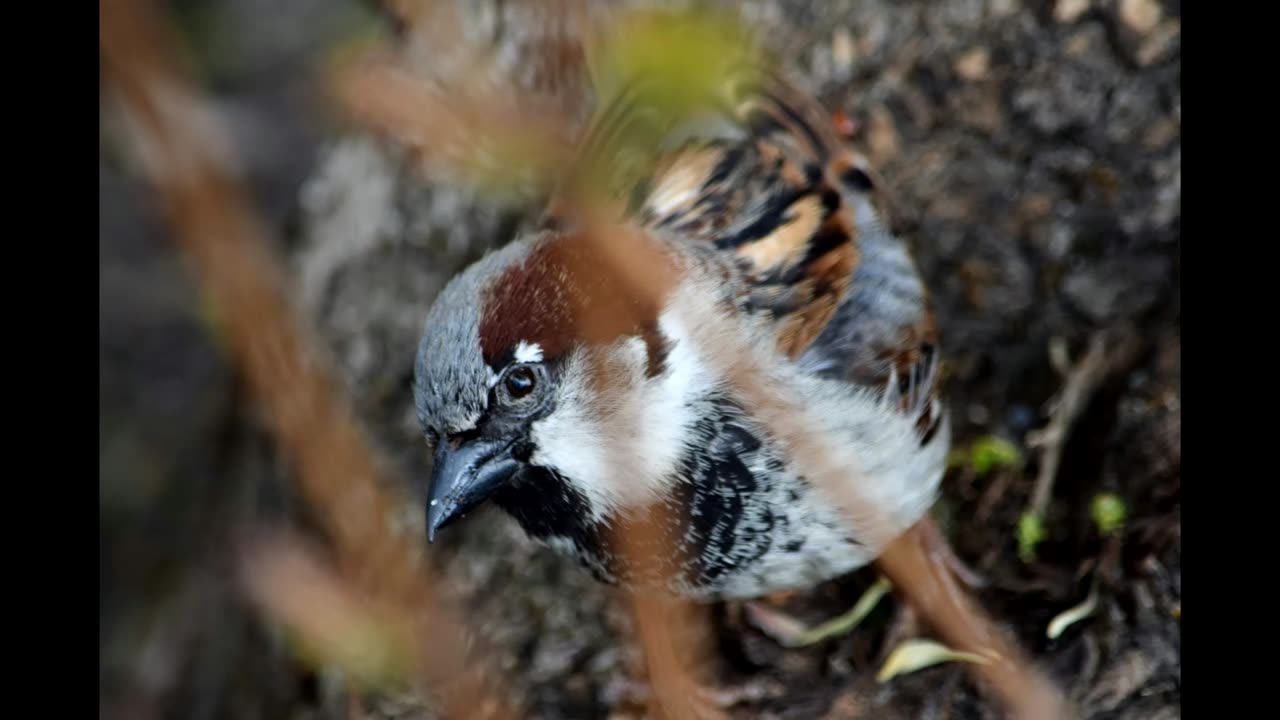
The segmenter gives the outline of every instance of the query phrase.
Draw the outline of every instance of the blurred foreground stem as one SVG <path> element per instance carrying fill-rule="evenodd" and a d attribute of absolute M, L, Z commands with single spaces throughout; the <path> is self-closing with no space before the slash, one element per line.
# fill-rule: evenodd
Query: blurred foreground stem
<path fill-rule="evenodd" d="M 233 156 L 220 126 L 181 68 L 172 32 L 150 2 L 139 0 L 100 1 L 100 44 L 104 70 L 157 201 L 173 229 L 173 237 L 205 291 L 218 304 L 221 331 L 251 393 L 261 405 L 283 455 L 293 464 L 302 493 L 336 545 L 343 578 L 413 628 L 413 663 L 417 680 L 442 703 L 448 718 L 511 717 L 502 689 L 482 677 L 468 649 L 459 613 L 429 584 L 417 546 L 388 530 L 395 504 L 382 485 L 375 457 L 320 352 L 290 307 L 279 268 L 269 253 L 271 239 L 232 172 Z"/>

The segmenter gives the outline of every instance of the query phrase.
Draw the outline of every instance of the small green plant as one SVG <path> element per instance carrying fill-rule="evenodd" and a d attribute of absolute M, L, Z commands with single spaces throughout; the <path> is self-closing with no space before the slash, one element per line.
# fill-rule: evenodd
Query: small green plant
<path fill-rule="evenodd" d="M 979 476 L 983 476 L 997 469 L 1019 467 L 1024 459 L 1019 448 L 1008 440 L 993 435 L 980 438 L 970 445 L 969 449 L 954 451 L 948 461 L 951 466 L 966 466 Z"/>
<path fill-rule="evenodd" d="M 1123 500 L 1114 493 L 1098 493 L 1092 500 L 1090 509 L 1091 517 L 1095 525 L 1103 536 L 1110 536 L 1122 529 L 1126 521 L 1127 509 Z"/>
<path fill-rule="evenodd" d="M 1032 563 L 1036 557 L 1036 547 L 1047 537 L 1042 518 L 1038 514 L 1030 513 L 1024 513 L 1019 519 L 1017 532 L 1018 548 L 1018 556 L 1023 563 Z"/>

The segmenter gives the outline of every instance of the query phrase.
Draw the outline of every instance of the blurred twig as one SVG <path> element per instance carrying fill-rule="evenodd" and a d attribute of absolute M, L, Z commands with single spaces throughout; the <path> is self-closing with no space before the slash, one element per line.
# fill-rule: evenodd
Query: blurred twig
<path fill-rule="evenodd" d="M 991 658 L 991 663 L 969 666 L 976 676 L 986 682 L 1013 717 L 1031 720 L 1065 718 L 1071 715 L 1064 696 L 1033 664 L 1015 640 L 993 622 L 956 582 L 945 562 L 938 557 L 928 536 L 934 530 L 928 518 L 896 540 L 881 555 L 876 563 L 894 586 L 948 644 L 958 650 Z"/>
<path fill-rule="evenodd" d="M 442 703 L 449 717 L 509 717 L 502 688 L 472 669 L 460 613 L 428 582 L 416 544 L 391 532 L 389 521 L 396 506 L 385 490 L 373 455 L 330 371 L 289 306 L 277 267 L 268 253 L 270 239 L 226 165 L 229 147 L 215 141 L 220 129 L 179 64 L 172 33 L 150 3 L 140 0 L 100 2 L 100 43 L 106 73 L 158 201 L 174 231 L 173 236 L 210 297 L 218 303 L 220 327 L 252 393 L 262 405 L 279 446 L 294 465 L 300 488 L 338 548 L 341 577 L 367 596 L 376 598 L 396 619 L 391 626 L 412 628 L 412 661 L 420 682 Z M 264 566 L 270 570 L 299 570 L 305 575 L 306 564 L 281 562 Z"/>
<path fill-rule="evenodd" d="M 475 87 L 464 88 L 449 84 L 433 89 L 387 60 L 370 62 L 367 57 L 342 68 L 335 76 L 335 91 L 341 103 L 356 116 L 403 143 L 420 150 L 491 189 L 508 190 L 514 186 L 521 195 L 563 181 L 577 154 L 566 131 L 574 126 L 563 102 L 556 102 L 554 84 L 551 98 L 507 87 L 499 94 Z M 658 713 L 673 720 L 705 718 L 719 713 L 699 699 L 699 687 L 692 674 L 701 668 L 708 653 L 696 641 L 701 633 L 681 630 L 696 620 L 691 608 L 670 595 L 640 591 L 629 594 L 629 610 L 644 652 Z M 584 273 L 609 274 L 620 283 L 600 282 L 595 287 L 607 291 L 584 299 L 577 312 L 583 337 L 605 336 L 617 323 L 628 322 L 635 306 L 617 299 L 645 297 L 645 291 L 660 291 L 668 274 L 635 277 L 626 258 L 655 248 L 641 237 L 620 233 L 595 193 L 589 198 L 575 194 L 563 200 L 580 216 L 611 233 L 606 236 L 587 231 L 566 248 L 569 257 L 592 265 L 579 268 Z M 615 535 L 621 552 L 641 574 L 664 572 L 648 563 L 668 553 L 651 518 L 628 518 Z M 569 70 L 553 67 L 547 73 L 554 76 Z M 623 469 L 630 463 L 620 460 L 613 465 Z M 601 252 L 616 262 L 600 261 Z M 563 63 L 577 60 L 570 53 Z M 609 242 L 592 242 L 608 236 Z M 583 188 L 574 184 L 569 192 Z"/>
<path fill-rule="evenodd" d="M 1041 450 L 1040 466 L 1027 512 L 1042 518 L 1048 508 L 1053 486 L 1071 428 L 1087 406 L 1095 391 L 1112 372 L 1130 360 L 1136 352 L 1136 343 L 1132 338 L 1112 339 L 1100 331 L 1091 337 L 1085 355 L 1078 363 L 1066 370 L 1066 382 L 1049 408 L 1050 422 L 1041 430 L 1028 434 L 1027 445 Z"/>
<path fill-rule="evenodd" d="M 644 653 L 650 683 L 654 691 L 652 711 L 666 720 L 707 720 L 722 716 L 720 709 L 712 706 L 699 679 L 709 658 L 709 649 L 699 642 L 704 638 L 695 609 L 669 590 L 685 560 L 664 534 L 659 514 L 647 513 L 622 518 L 615 526 L 610 539 L 636 583 L 627 594 L 628 609 Z M 617 336 L 617 328 L 631 326 L 637 317 L 656 313 L 654 303 L 667 292 L 668 284 L 680 275 L 680 271 L 649 237 L 612 222 L 618 210 L 599 203 L 600 195 L 566 197 L 559 210 L 584 223 L 582 233 L 566 236 L 564 257 L 571 263 L 571 273 L 588 273 L 597 277 L 573 310 L 579 337 L 605 339 Z M 608 450 L 614 455 L 610 465 L 622 476 L 634 470 L 618 440 Z M 605 408 L 600 409 L 603 423 L 616 420 Z M 622 429 L 610 435 L 620 438 L 628 436 Z M 607 377 L 607 373 L 592 373 L 598 377 Z"/>
<path fill-rule="evenodd" d="M 529 3 L 524 10 L 540 20 L 543 30 L 527 31 L 537 39 L 536 49 L 521 52 L 515 68 L 501 65 L 494 46 L 468 42 L 455 4 L 447 0 L 389 0 L 379 3 L 409 39 L 392 47 L 376 46 L 360 54 L 344 56 L 331 70 L 328 84 L 339 106 L 358 121 L 418 153 L 425 165 L 447 169 L 453 176 L 478 185 L 485 191 L 521 200 L 544 197 L 573 156 L 571 132 L 575 129 L 585 101 L 581 43 L 584 35 L 593 35 L 596 25 L 580 0 L 549 0 Z M 415 47 L 430 56 L 427 69 L 413 61 Z M 518 72 L 534 76 L 521 87 L 511 74 Z"/>
<path fill-rule="evenodd" d="M 287 623 L 301 649 L 314 661 L 337 666 L 363 686 L 377 686 L 408 675 L 414 653 L 412 646 L 413 626 L 406 624 L 407 616 L 379 606 L 377 599 L 362 595 L 315 551 L 299 538 L 286 534 L 261 539 L 247 545 L 242 564 L 245 584 L 254 600 Z"/>
<path fill-rule="evenodd" d="M 650 682 L 653 688 L 653 712 L 665 720 L 710 720 L 724 716 L 720 709 L 712 704 L 704 681 L 711 650 L 701 642 L 707 636 L 699 623 L 705 620 L 690 603 L 679 600 L 675 595 L 659 590 L 637 588 L 627 594 L 628 608 L 644 653 Z M 652 517 L 632 518 L 620 524 L 614 537 L 626 562 L 638 571 L 655 577 L 663 570 L 649 564 L 675 555 L 666 554 L 674 548 L 662 540 L 659 526 Z"/>
<path fill-rule="evenodd" d="M 548 186 L 555 172 L 570 154 L 570 142 L 564 131 L 565 125 L 551 107 L 528 102 L 521 105 L 490 95 L 443 94 L 388 59 L 373 55 L 348 62 L 335 71 L 332 84 L 339 102 L 360 121 L 417 152 L 425 163 L 444 166 L 488 191 L 530 198 Z"/>
<path fill-rule="evenodd" d="M 1040 466 L 1029 504 L 1019 520 L 1018 531 L 1019 555 L 1025 563 L 1034 560 L 1036 545 L 1045 538 L 1045 521 L 1052 495 L 1052 490 L 1072 428 L 1100 386 L 1115 372 L 1132 361 L 1139 348 L 1138 340 L 1127 333 L 1114 337 L 1102 331 L 1091 336 L 1086 354 L 1073 366 L 1069 365 L 1064 345 L 1050 345 L 1051 361 L 1067 379 L 1063 387 L 1048 406 L 1049 422 L 1042 430 L 1028 433 L 1027 445 L 1040 451 Z"/>

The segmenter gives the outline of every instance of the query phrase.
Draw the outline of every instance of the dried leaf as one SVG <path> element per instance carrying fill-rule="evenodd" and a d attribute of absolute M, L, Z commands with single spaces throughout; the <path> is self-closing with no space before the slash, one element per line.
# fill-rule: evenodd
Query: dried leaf
<path fill-rule="evenodd" d="M 1098 590 L 1096 580 L 1087 597 L 1080 603 L 1054 617 L 1047 627 L 1046 636 L 1050 639 L 1056 639 L 1070 626 L 1091 615 L 1096 608 L 1098 597 Z"/>
<path fill-rule="evenodd" d="M 923 639 L 906 640 L 896 647 L 887 659 L 877 676 L 877 681 L 883 683 L 898 675 L 912 672 L 941 663 L 952 662 L 967 662 L 986 665 L 992 661 L 988 658 L 974 653 L 957 651 L 935 641 Z"/>

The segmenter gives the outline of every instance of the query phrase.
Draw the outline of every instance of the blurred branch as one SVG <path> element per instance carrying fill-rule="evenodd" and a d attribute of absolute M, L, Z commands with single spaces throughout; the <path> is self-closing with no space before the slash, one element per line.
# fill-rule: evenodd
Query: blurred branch
<path fill-rule="evenodd" d="M 150 3 L 139 0 L 100 2 L 100 46 L 107 78 L 120 105 L 148 180 L 174 231 L 173 236 L 206 291 L 219 305 L 220 328 L 253 396 L 261 403 L 281 451 L 294 465 L 302 492 L 338 548 L 341 577 L 366 596 L 377 598 L 398 618 L 392 625 L 413 628 L 413 665 L 422 684 L 441 701 L 449 717 L 510 717 L 502 688 L 471 668 L 460 613 L 428 581 L 417 544 L 390 531 L 390 521 L 396 504 L 386 491 L 371 448 L 356 423 L 327 364 L 289 306 L 278 269 L 269 254 L 270 238 L 226 165 L 231 149 L 218 141 L 221 129 L 180 68 L 172 34 Z M 267 569 L 284 570 L 306 564 L 266 564 Z"/>
<path fill-rule="evenodd" d="M 627 593 L 627 607 L 643 650 L 654 695 L 652 710 L 666 720 L 709 720 L 723 714 L 710 705 L 703 686 L 694 677 L 704 669 L 709 655 L 694 607 L 669 591 L 670 582 L 678 582 L 684 557 L 662 532 L 661 511 L 622 517 L 609 536 L 633 582 Z M 613 222 L 619 209 L 603 203 L 603 197 L 594 193 L 588 196 L 566 196 L 554 210 L 584 223 L 583 232 L 565 236 L 565 257 L 572 265 L 569 273 L 589 273 L 599 278 L 582 297 L 574 297 L 577 334 L 591 343 L 593 339 L 610 338 L 617 327 L 630 325 L 636 312 L 647 315 L 656 311 L 648 304 L 659 300 L 680 272 L 648 237 Z M 616 442 L 607 449 L 614 456 L 609 465 L 627 482 L 643 482 L 643 478 L 625 479 L 626 474 L 638 472 Z M 617 419 L 602 407 L 600 417 L 603 423 Z M 620 427 L 613 437 L 627 437 L 627 432 Z M 607 377 L 607 373 L 592 373 L 593 377 Z"/>
<path fill-rule="evenodd" d="M 299 538 L 288 533 L 247 544 L 242 562 L 243 580 L 252 598 L 287 624 L 303 653 L 318 664 L 333 664 L 364 686 L 380 686 L 406 676 L 414 653 L 412 646 L 413 627 L 405 624 L 407 616 L 379 606 L 376 599 L 364 596 Z"/>
<path fill-rule="evenodd" d="M 572 136 L 585 106 L 586 82 L 581 42 L 596 32 L 597 24 L 581 0 L 542 0 L 521 5 L 522 14 L 504 5 L 497 8 L 499 29 L 512 14 L 534 27 L 521 29 L 516 58 L 500 63 L 496 45 L 489 40 L 468 42 L 468 33 L 458 9 L 450 0 L 384 0 L 376 4 L 402 28 L 403 41 L 339 61 L 329 74 L 328 84 L 338 105 L 356 120 L 416 152 L 426 165 L 440 167 L 492 194 L 520 200 L 543 197 L 573 160 Z"/>
<path fill-rule="evenodd" d="M 374 55 L 345 63 L 334 72 L 331 85 L 341 106 L 368 127 L 390 137 L 417 153 L 426 164 L 441 165 L 492 193 L 530 198 L 550 185 L 557 169 L 563 166 L 570 155 L 570 138 L 565 134 L 566 122 L 546 103 L 527 102 L 520 104 L 488 94 L 463 94 L 450 91 L 448 97 L 390 61 Z"/>

